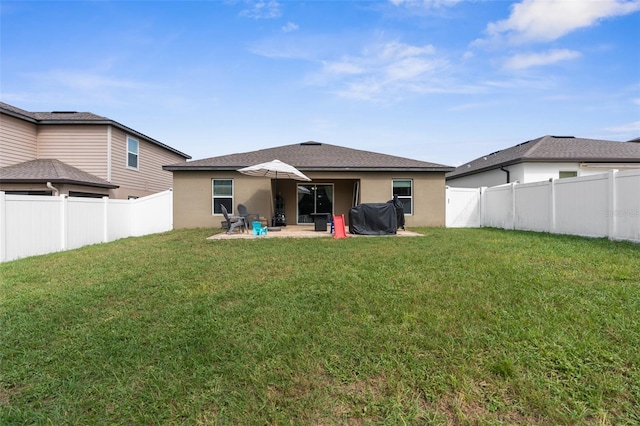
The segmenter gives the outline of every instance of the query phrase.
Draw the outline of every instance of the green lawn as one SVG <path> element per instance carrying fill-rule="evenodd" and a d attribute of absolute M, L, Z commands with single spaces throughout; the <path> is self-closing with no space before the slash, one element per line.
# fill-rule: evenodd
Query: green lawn
<path fill-rule="evenodd" d="M 0 264 L 0 424 L 318 424 L 612 424 L 640 424 L 640 245 L 597 239 L 484 229 L 415 229 L 425 237 L 397 238 L 205 240 L 214 231 L 200 229 L 165 233 Z"/>

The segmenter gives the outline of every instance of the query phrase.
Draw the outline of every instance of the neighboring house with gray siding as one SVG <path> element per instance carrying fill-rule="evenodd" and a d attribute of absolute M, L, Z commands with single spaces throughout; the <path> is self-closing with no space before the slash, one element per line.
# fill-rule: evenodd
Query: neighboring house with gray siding
<path fill-rule="evenodd" d="M 460 166 L 446 176 L 447 185 L 453 187 L 466 187 L 471 188 L 495 186 L 514 182 L 527 183 L 569 177 L 587 176 L 614 170 L 640 169 L 640 144 L 638 138 L 628 142 L 589 139 L 570 136 L 545 136 L 540 138 L 521 143 L 509 148 L 486 155 Z"/>
<path fill-rule="evenodd" d="M 347 222 L 350 208 L 361 203 L 385 203 L 397 194 L 405 207 L 405 222 L 407 226 L 445 226 L 445 173 L 454 169 L 449 166 L 316 142 L 305 142 L 296 144 L 210 158 L 165 166 L 164 169 L 173 172 L 174 228 L 219 227 L 223 219 L 220 204 L 224 204 L 231 214 L 237 213 L 237 204 L 244 204 L 250 212 L 258 214 L 272 223 L 276 183 L 274 179 L 248 176 L 240 173 L 237 169 L 277 159 L 295 167 L 310 178 L 312 182 L 304 182 L 282 179 L 277 180 L 277 191 L 284 202 L 284 212 L 288 225 L 313 224 L 313 214 L 344 214 Z"/>
<path fill-rule="evenodd" d="M 10 193 L 45 195 L 67 194 L 72 196 L 107 197 L 121 199 L 150 195 L 171 188 L 172 176 L 170 172 L 163 170 L 162 165 L 185 162 L 190 156 L 108 118 L 91 113 L 66 111 L 52 112 L 31 112 L 0 102 L 0 190 Z"/>

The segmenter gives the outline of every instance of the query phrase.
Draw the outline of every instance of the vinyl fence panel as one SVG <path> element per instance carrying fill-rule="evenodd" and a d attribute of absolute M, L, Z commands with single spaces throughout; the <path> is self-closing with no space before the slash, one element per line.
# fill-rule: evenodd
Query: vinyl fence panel
<path fill-rule="evenodd" d="M 640 170 L 632 170 L 624 172 L 620 172 L 617 176 L 614 195 L 615 205 L 612 209 L 608 210 L 607 215 L 615 222 L 615 233 L 614 238 L 623 239 L 628 239 L 636 241 L 640 241 Z"/>
<path fill-rule="evenodd" d="M 481 226 L 576 235 L 592 237 L 603 237 L 640 242 L 640 170 L 631 170 L 622 172 L 614 171 L 595 175 L 523 184 L 510 184 L 481 189 L 479 199 L 468 197 L 464 202 L 447 202 L 447 226 L 476 226 L 456 218 L 465 216 L 466 212 L 479 210 Z M 461 196 L 462 188 L 449 188 L 447 194 L 448 200 Z"/>
<path fill-rule="evenodd" d="M 2 243 L 1 260 L 8 260 L 58 251 L 63 249 L 65 236 L 63 232 L 63 225 L 65 221 L 63 217 L 63 204 L 62 199 L 55 197 L 25 196 L 19 195 L 5 195 L 4 192 L 0 192 L 2 210 L 0 218 L 0 228 Z"/>
<path fill-rule="evenodd" d="M 168 231 L 173 228 L 173 198 L 164 192 L 155 194 L 139 199 L 133 200 L 132 229 L 131 235 L 138 236 Z"/>
<path fill-rule="evenodd" d="M 73 249 L 88 245 L 106 241 L 104 234 L 105 221 L 106 215 L 106 204 L 108 199 L 100 199 L 88 198 L 70 197 L 62 200 L 66 203 L 66 223 L 67 243 L 65 249 Z"/>
<path fill-rule="evenodd" d="M 514 191 L 513 184 L 510 184 L 487 188 L 483 196 L 484 208 L 484 213 L 483 226 L 507 229 L 513 229 L 513 197 Z"/>
<path fill-rule="evenodd" d="M 515 202 L 515 221 L 514 228 L 516 229 L 543 232 L 547 232 L 551 229 L 552 221 L 552 211 L 551 187 L 548 182 L 537 182 L 524 185 L 516 185 L 514 188 Z"/>
<path fill-rule="evenodd" d="M 575 178 L 560 179 L 555 182 L 555 229 L 556 233 L 596 237 L 603 237 L 608 236 L 608 219 L 606 213 L 608 207 L 608 191 L 609 181 L 608 174 L 599 174 L 597 175 Z"/>
<path fill-rule="evenodd" d="M 131 200 L 109 200 L 107 211 L 107 241 L 113 241 L 121 238 L 125 238 L 133 235 L 132 226 L 132 204 Z"/>
<path fill-rule="evenodd" d="M 77 248 L 87 245 L 111 241 L 121 238 L 144 235 L 171 230 L 173 225 L 172 201 L 173 197 L 172 190 L 133 200 L 114 200 L 106 198 L 100 199 L 61 196 L 57 197 L 41 196 L 8 195 L 0 191 L 0 262 L 59 251 Z"/>

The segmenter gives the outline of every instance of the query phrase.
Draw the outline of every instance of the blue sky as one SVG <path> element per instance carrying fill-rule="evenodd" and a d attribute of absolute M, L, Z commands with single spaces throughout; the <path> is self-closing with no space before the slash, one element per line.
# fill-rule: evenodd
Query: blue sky
<path fill-rule="evenodd" d="M 91 1 L 1 1 L 0 6 L 0 100 L 29 111 L 86 110 L 110 118 L 199 159 L 313 140 L 455 166 L 491 152 L 548 134 L 625 141 L 640 136 L 640 0 L 407 1 Z"/>

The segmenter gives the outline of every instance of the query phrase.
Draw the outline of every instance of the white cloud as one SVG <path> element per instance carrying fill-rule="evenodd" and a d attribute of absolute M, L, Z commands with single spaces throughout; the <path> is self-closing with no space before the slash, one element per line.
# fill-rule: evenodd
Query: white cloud
<path fill-rule="evenodd" d="M 383 57 L 392 59 L 397 58 L 402 58 L 413 57 L 423 55 L 430 55 L 435 53 L 435 49 L 432 45 L 416 46 L 412 46 L 397 42 L 390 42 L 383 46 L 382 53 Z"/>
<path fill-rule="evenodd" d="M 360 66 L 354 63 L 350 63 L 348 59 L 342 62 L 324 62 L 324 71 L 330 74 L 339 75 L 349 75 L 361 74 L 366 71 Z"/>
<path fill-rule="evenodd" d="M 463 0 L 389 0 L 393 5 L 398 6 L 422 6 L 428 8 L 435 7 L 433 8 L 442 7 L 447 7 L 452 6 L 462 1 Z"/>
<path fill-rule="evenodd" d="M 296 24 L 292 22 L 289 22 L 281 28 L 285 32 L 290 32 L 295 31 L 299 29 L 299 26 Z"/>
<path fill-rule="evenodd" d="M 389 96 L 393 97 L 402 92 L 407 93 L 424 93 L 433 89 L 435 76 L 448 67 L 449 63 L 446 59 L 435 56 L 435 49 L 432 45 L 414 46 L 395 41 L 367 47 L 360 55 L 344 57 L 337 61 L 324 60 L 322 74 L 314 77 L 312 81 L 336 85 L 341 88 L 334 92 L 342 96 L 350 98 L 371 100 Z M 425 85 L 429 86 L 428 90 Z"/>
<path fill-rule="evenodd" d="M 440 66 L 447 65 L 441 61 L 435 60 L 427 60 L 416 57 L 411 57 L 387 65 L 384 71 L 386 76 L 392 81 L 404 81 L 413 80 L 419 78 L 420 76 L 435 70 Z"/>
<path fill-rule="evenodd" d="M 240 16 L 256 19 L 270 19 L 277 18 L 281 16 L 280 5 L 281 4 L 274 0 L 260 0 L 255 2 L 251 1 L 247 3 L 249 3 L 249 8 L 245 9 L 240 12 Z"/>
<path fill-rule="evenodd" d="M 32 76 L 36 79 L 54 86 L 57 85 L 64 86 L 73 89 L 89 91 L 90 90 L 117 89 L 139 89 L 150 88 L 150 85 L 137 81 L 108 77 L 95 73 L 89 73 L 77 72 L 66 70 L 58 70 L 45 73 L 39 73 Z"/>
<path fill-rule="evenodd" d="M 640 10 L 640 0 L 524 0 L 511 6 L 511 15 L 507 19 L 487 24 L 486 32 L 489 38 L 482 40 L 476 40 L 477 44 L 496 42 L 503 40 L 514 43 L 537 42 L 546 42 L 555 40 L 575 30 L 596 25 L 600 20 L 633 13 Z"/>
<path fill-rule="evenodd" d="M 397 42 L 391 42 L 366 48 L 360 56 L 352 56 L 344 57 L 338 61 L 323 61 L 325 71 L 338 75 L 339 74 L 351 75 L 360 74 L 385 76 L 391 76 L 395 79 L 413 78 L 434 68 L 434 64 L 442 62 L 432 57 L 436 50 L 431 45 L 419 46 L 413 46 Z"/>
<path fill-rule="evenodd" d="M 605 128 L 605 130 L 617 133 L 636 133 L 640 132 L 640 121 L 637 121 L 629 123 L 618 126 Z"/>
<path fill-rule="evenodd" d="M 506 61 L 504 65 L 505 69 L 515 70 L 528 68 L 536 66 L 541 66 L 553 64 L 559 62 L 578 58 L 581 56 L 580 52 L 567 49 L 554 49 L 546 52 L 538 53 L 532 53 L 518 54 L 513 56 Z"/>

